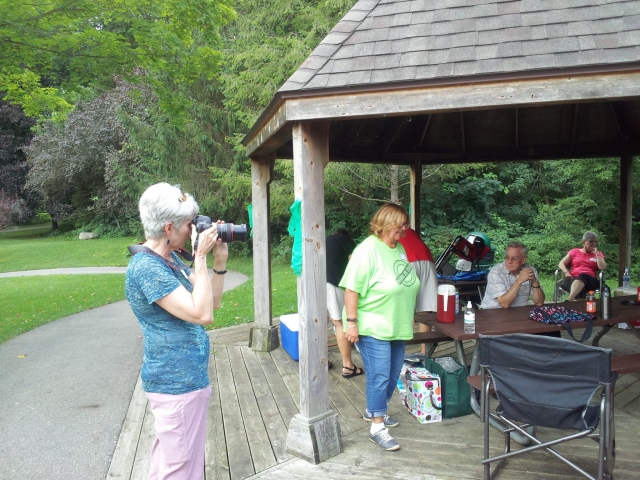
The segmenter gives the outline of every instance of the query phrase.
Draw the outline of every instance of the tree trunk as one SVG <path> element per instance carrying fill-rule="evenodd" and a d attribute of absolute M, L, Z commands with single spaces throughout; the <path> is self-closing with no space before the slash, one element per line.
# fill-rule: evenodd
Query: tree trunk
<path fill-rule="evenodd" d="M 391 202 L 398 204 L 399 202 L 399 165 L 391 165 L 390 169 L 391 173 L 391 179 L 390 196 Z"/>
<path fill-rule="evenodd" d="M 52 221 L 52 229 L 53 231 L 58 230 L 59 227 L 58 224 L 57 220 L 56 220 L 52 218 L 51 223 Z"/>

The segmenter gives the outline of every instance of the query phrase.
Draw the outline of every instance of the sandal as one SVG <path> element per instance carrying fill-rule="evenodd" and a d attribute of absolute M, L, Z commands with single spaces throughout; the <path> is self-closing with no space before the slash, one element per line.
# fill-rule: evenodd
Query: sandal
<path fill-rule="evenodd" d="M 342 376 L 345 378 L 352 378 L 357 376 L 362 375 L 365 373 L 363 369 L 354 365 L 353 369 L 352 367 L 343 366 L 343 370 L 348 370 L 352 373 L 346 374 L 343 371 Z"/>

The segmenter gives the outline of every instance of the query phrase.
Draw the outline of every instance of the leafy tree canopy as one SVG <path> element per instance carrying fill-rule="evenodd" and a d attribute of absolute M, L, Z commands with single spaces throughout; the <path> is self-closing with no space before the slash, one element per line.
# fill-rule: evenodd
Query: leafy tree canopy
<path fill-rule="evenodd" d="M 141 68 L 153 75 L 169 76 L 175 84 L 189 83 L 206 71 L 210 79 L 217 73 L 221 57 L 216 48 L 219 37 L 219 28 L 235 16 L 231 0 L 121 0 L 116 2 L 109 0 L 43 0 L 35 3 L 22 0 L 0 0 L 0 91 L 7 91 L 5 100 L 21 105 L 28 116 L 63 116 L 72 109 L 71 101 L 82 93 L 82 87 L 91 86 L 103 87 L 109 85 L 114 75 L 132 75 Z"/>

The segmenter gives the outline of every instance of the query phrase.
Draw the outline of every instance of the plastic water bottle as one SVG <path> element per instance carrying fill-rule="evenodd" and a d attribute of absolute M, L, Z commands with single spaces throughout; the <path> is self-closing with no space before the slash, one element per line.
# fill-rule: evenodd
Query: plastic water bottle
<path fill-rule="evenodd" d="M 455 314 L 458 315 L 460 311 L 459 297 L 459 293 L 457 288 L 456 287 L 455 294 Z"/>
<path fill-rule="evenodd" d="M 472 306 L 472 302 L 469 300 L 464 314 L 464 334 L 475 334 L 475 312 Z"/>
<path fill-rule="evenodd" d="M 623 288 L 627 289 L 628 288 L 630 287 L 630 281 L 629 268 L 627 267 L 624 272 L 623 277 Z"/>

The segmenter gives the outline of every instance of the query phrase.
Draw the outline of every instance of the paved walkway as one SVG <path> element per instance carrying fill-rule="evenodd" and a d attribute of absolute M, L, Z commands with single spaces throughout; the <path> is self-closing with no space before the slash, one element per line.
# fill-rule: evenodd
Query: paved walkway
<path fill-rule="evenodd" d="M 105 479 L 139 373 L 142 356 L 142 340 L 137 321 L 125 300 L 54 321 L 30 331 L 0 345 L 0 480 L 101 480 Z M 247 276 L 229 271 L 225 279 L 225 292 L 247 281 Z"/>
<path fill-rule="evenodd" d="M 63 268 L 39 270 L 32 270 L 0 273 L 0 278 L 30 276 L 53 275 L 82 274 L 116 274 L 120 273 L 122 274 L 126 273 L 127 267 L 77 267 L 73 268 Z"/>

